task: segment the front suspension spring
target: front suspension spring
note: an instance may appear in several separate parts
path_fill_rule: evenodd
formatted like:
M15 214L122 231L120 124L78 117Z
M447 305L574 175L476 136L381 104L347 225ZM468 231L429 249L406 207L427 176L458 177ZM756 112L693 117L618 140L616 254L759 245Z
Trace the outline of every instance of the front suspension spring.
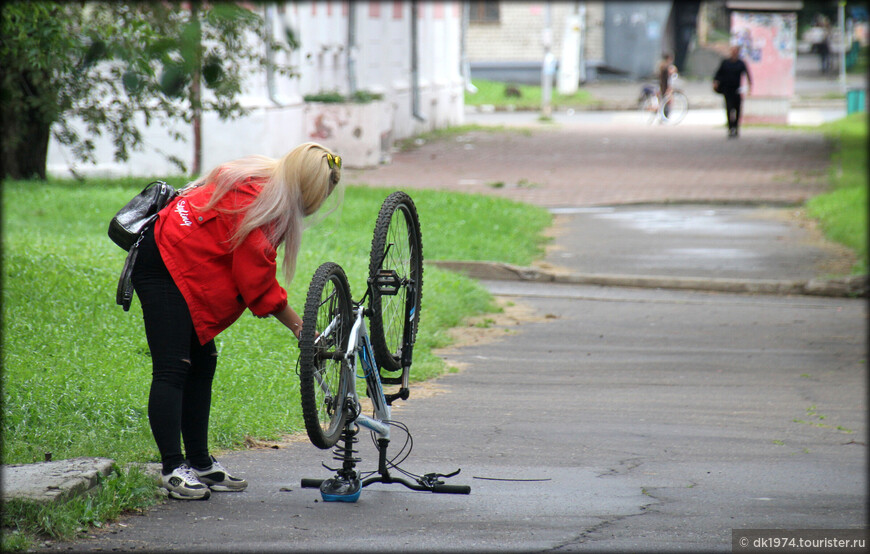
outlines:
M357 457L358 450L354 448L354 444L358 442L358 438L359 428L354 424L347 424L342 433L342 437L336 445L333 451L333 459L342 462L342 469L339 473L348 474L355 474L354 470L356 463L361 462L361 458Z

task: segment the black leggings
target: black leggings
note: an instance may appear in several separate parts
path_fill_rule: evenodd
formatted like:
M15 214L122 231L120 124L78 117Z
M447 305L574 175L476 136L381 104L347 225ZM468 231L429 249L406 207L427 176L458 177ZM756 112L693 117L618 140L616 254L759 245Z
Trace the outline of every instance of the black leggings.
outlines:
M198 468L208 468L211 463L208 447L208 423L210 410L212 383L216 367L216 348L213 340L204 345L199 343L186 302L170 275L161 257L153 236L153 229L149 229L140 245L140 249L132 277L133 284L142 306L145 330L152 359L152 380L148 404L148 413L151 429L161 456L164 474L168 474L185 461L181 448L182 437L189 463Z
M739 125L741 112L742 97L739 92L735 91L733 92L726 92L724 96L729 129L737 129Z

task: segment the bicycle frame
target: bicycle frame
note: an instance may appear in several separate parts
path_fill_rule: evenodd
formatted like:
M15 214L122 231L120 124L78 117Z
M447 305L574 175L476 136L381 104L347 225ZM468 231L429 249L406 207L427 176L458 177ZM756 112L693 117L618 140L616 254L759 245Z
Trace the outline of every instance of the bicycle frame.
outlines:
M375 361L372 347L364 320L365 314L365 307L361 303L355 306L355 320L351 330L347 349L344 358L347 363L346 369L354 379L347 379L345 382L350 390L343 391L343 397L354 402L354 412L356 416L354 422L375 432L382 438L389 440L389 425L382 422L390 420L391 410L384 393L379 371ZM356 358L360 361L364 374L368 396L372 402L374 410L374 419L361 413L358 395L356 391L355 380L358 376L356 369Z

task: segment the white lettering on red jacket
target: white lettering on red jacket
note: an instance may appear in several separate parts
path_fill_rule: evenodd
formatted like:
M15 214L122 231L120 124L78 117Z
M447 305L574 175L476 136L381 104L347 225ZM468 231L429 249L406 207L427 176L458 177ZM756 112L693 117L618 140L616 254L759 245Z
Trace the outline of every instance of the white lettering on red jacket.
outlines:
M186 200L180 200L177 204L175 210L180 216L182 221L181 226L191 226L192 222L188 216L189 212L186 205Z

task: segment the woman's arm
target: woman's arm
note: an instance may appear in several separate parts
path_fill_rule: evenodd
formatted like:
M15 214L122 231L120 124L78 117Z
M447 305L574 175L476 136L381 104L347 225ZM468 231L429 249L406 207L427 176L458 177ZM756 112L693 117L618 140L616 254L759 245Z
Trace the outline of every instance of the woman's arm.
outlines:
M288 303L283 309L272 314L283 324L294 333L294 334L298 340L302 327L302 319Z

